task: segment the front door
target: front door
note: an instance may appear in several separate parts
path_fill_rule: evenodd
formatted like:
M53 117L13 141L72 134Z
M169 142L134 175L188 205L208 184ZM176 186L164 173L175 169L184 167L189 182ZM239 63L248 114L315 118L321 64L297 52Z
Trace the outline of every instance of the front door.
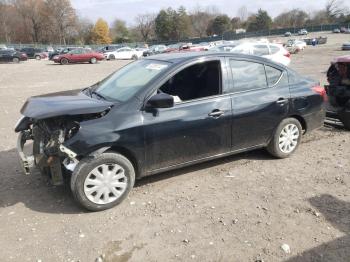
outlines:
M221 65L220 61L202 62L196 69L196 65L185 69L170 79L168 84L164 85L160 90L174 96L176 102L173 107L169 108L157 109L143 111L147 170L150 172L193 161L207 158L229 152L231 147L231 116L232 118L231 98L229 94L225 95L221 95L221 84L222 78L221 69Z

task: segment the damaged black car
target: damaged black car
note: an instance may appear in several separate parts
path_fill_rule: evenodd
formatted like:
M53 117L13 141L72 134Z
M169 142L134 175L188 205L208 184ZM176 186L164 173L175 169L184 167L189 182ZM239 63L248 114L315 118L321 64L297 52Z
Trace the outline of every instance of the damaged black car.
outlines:
M329 85L326 85L326 89L328 97L327 110L326 116L328 121L332 123L339 121L342 123L347 130L350 130L350 56L343 56L337 58L333 60L327 72L327 77Z
M233 154L258 148L266 148L269 153L278 158L284 158L292 155L299 146L303 134L321 126L325 118L324 101L325 90L317 82L301 76L292 70L284 66L259 57L225 53L207 53L196 52L157 55L141 60L132 62L91 87L80 90L61 92L29 98L21 110L22 116L14 130L19 133L17 146L25 174L30 174L35 167L50 178L53 184L60 185L68 180L75 199L86 209L96 211L111 208L125 199L137 179L154 174ZM25 144L32 140L32 154L25 154L23 149Z

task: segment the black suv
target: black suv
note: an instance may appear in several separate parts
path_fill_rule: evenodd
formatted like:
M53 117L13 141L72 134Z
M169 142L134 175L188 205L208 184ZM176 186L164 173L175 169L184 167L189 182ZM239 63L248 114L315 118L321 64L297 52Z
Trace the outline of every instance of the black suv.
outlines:
M29 98L21 110L23 116L14 130L19 133L18 148L26 174L34 164L56 184L62 184L64 176L69 179L73 194L77 201L87 209L96 211L113 207L122 201L134 185L135 179L208 160L258 148L266 148L274 157L283 158L290 156L298 147L303 134L321 126L325 118L324 103L324 89L316 82L301 76L288 68L259 57L225 53L211 53L193 52L156 55L127 65L105 79L86 89L69 91ZM27 140L33 140L33 156L26 156L23 152L23 146Z

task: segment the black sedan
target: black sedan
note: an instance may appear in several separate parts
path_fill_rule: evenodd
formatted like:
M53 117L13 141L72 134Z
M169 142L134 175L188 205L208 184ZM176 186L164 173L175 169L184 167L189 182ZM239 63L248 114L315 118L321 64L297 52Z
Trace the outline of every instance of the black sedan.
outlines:
M29 98L21 110L23 117L17 124L15 131L19 132L18 149L25 172L29 173L33 165L37 166L42 173L51 177L54 184L62 184L64 178L70 179L71 189L76 200L87 209L95 211L111 208L121 202L133 187L135 179L173 169L253 149L264 148L274 157L285 158L294 153L300 144L303 134L323 125L325 116L324 105L325 91L317 82L301 76L289 68L259 57L225 53L194 52L157 55L130 63L98 83L86 89L69 91ZM23 146L27 140L33 139L33 155L28 156L23 153Z
M13 50L0 50L0 62L9 62L18 63L21 61L26 61L28 58L26 54L24 53Z

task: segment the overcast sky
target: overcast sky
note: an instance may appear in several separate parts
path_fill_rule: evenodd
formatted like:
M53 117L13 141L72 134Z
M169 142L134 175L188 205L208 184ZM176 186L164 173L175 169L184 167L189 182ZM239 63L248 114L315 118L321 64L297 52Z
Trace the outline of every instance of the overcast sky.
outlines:
M260 8L268 11L270 15L274 17L281 12L289 9L298 8L304 9L305 11L310 12L323 8L328 0L246 0L244 1L238 0L160 0L72 0L72 4L77 11L79 15L90 19L94 21L101 17L111 23L116 18L124 20L130 25L134 23L134 19L137 14L144 13L157 13L160 9L168 7L176 8L183 4L189 11L198 5L205 7L214 5L222 12L227 14L231 17L237 15L237 10L240 6L245 5L249 12L255 12Z

